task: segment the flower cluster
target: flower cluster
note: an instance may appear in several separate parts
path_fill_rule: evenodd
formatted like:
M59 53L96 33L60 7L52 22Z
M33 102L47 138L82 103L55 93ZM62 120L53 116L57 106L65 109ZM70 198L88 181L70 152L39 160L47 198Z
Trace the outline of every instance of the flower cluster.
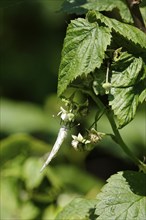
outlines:
M88 135L84 137L79 133L77 136L73 135L72 136L73 139L71 145L72 143L73 148L76 150L86 150L88 151L93 149L99 141L101 141L103 137L106 134L104 133L98 132L94 129L92 128L88 133Z
M91 141L84 138L83 137L79 132L78 136L72 135L73 141L72 139L72 143L71 143L74 149L76 150L81 149L79 150L84 149L85 146L91 143Z

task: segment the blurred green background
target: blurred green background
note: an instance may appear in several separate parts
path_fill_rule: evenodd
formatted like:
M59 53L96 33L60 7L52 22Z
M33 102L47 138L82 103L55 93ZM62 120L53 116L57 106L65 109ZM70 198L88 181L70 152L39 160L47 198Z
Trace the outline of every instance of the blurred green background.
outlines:
M47 153L49 152L56 138L60 126L58 117L52 117L57 114L59 110L61 102L56 96L57 86L57 77L63 43L67 26L71 19L75 19L75 15L68 15L59 11L63 0L2 0L0 3L0 35L1 39L0 68L1 116L1 149L0 153L1 175L1 209L0 214L1 220L34 220L53 220L58 212L69 202L76 197L95 198L97 194L107 178L112 174L120 170L131 169L137 169L127 158L121 150L110 138L105 138L91 153L83 152L76 152L71 147L71 132L63 145L57 156L51 163L44 172L40 174L39 171L43 163ZM145 136L144 105L139 108L136 118L126 127L121 130L124 140L135 154L143 160L143 156L145 153ZM111 128L104 116L98 124L99 131L104 132L111 132ZM90 116L86 121L86 125L91 125L94 119L96 109L93 107L90 112Z

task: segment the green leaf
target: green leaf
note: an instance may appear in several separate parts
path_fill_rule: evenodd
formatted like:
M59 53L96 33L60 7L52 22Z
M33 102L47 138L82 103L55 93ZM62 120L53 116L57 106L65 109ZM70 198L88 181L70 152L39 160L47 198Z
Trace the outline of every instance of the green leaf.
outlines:
M43 214L42 220L55 220L56 215L58 214L61 209L58 205L57 208L55 204L52 204L48 206L45 210Z
M144 89L144 79L142 82L141 78L144 78L143 63L142 59L134 57L126 52L123 52L119 57L115 63L111 66L112 72L111 82L112 86L109 97L109 105L111 105L114 112L114 113L117 117L119 128L121 128L127 124L134 118L139 102L139 96L142 92Z
M39 186L42 181L43 177L44 179L44 174L41 175L39 171L42 165L42 161L37 158L32 157L28 159L27 159L23 166L23 178L25 179L26 185L28 189L29 190L30 190Z
M89 18L91 16L96 16L97 20L99 20L109 27L113 29L114 31L130 41L131 42L140 46L138 47L145 48L146 50L146 35L142 31L135 27L131 25L123 23L115 19L109 18L105 16L98 12L92 11L88 13Z
M19 219L24 220L36 219L39 214L39 212L40 212L38 207L34 206L33 203L29 202L27 202L23 204L20 210L20 215Z
M126 52L123 52L116 61L112 65L112 75L111 82L113 87L125 87L132 86L139 80L137 79L139 74L142 69L143 65L143 62L141 57L137 58Z
M92 219L90 220L95 220L97 216L94 214L95 210L96 202L98 201L94 200L90 200L78 198L76 199L75 199L68 205L64 208L62 212L60 212L57 216L56 220L87 220Z
M139 97L138 99L138 94L135 94L136 90L136 89L132 87L127 87L129 88L111 88L111 92L110 99L111 101L108 103L111 105L114 112L114 113L117 117L119 128L121 128L128 124L134 117L136 113L136 110L138 105Z
M95 10L100 12L105 11L111 11L116 8L117 9L118 9L123 20L127 22L132 22L132 20L130 12L125 1L121 0L115 0L117 1L109 0L101 0L103 1L97 0L88 0L86 4L82 5L83 8L90 10Z
M143 86L144 88L141 93L139 97L139 102L142 103L144 102L142 101L146 101L146 63L144 66L143 82Z
M97 195L97 204L95 214L99 216L97 219L100 220L110 219L115 220L119 219L120 220L142 220L146 219L146 211L145 207L146 201L146 190L145 186L146 180L146 174L138 172L132 171L123 171L110 177L107 182L109 182L103 187L102 192Z
M142 15L145 25L146 25L146 1L141 1L140 6L139 4L140 8L140 11Z
M1 178L1 186L0 201L0 205L1 215L0 213L1 219L12 219L12 216L16 216L17 220L19 216L18 212L18 209L19 203L17 195L18 189L16 180L15 180L11 178L4 178L2 175Z
M18 179L10 177L11 178L7 178L3 177L2 179L1 177L1 194L0 198L1 202L0 205L1 215L0 215L2 220L13 220L15 219L28 220L32 219L30 220L36 219L39 213L39 210L37 206L33 205L34 204L30 201L29 203L25 198L25 194L26 196L24 189L19 189L23 186L20 186L20 179L18 182ZM23 196L21 195L22 193L23 195Z
M4 132L28 132L41 131L48 130L48 123L49 125L48 115L38 106L34 104L25 102L14 102L9 100L3 99L1 101L1 130Z
M83 6L86 2L86 0L65 0L63 4L62 3L61 11L63 11L71 14L72 13L80 14L84 14L87 10L83 8L82 9L82 4Z
M75 79L79 76L85 75L86 76L96 68L97 67L98 69L101 65L105 56L105 52L110 42L111 37L109 28L100 26L95 22L91 23L86 19L78 18L80 19L73 20L69 25L68 27L63 49L62 53L62 57L60 66L58 82L58 95L60 96L66 89L69 84Z
M68 13L84 14L89 10L95 10L100 12L105 11L111 11L114 9L118 9L117 12L119 11L120 14L124 22L129 22L133 23L131 22L133 21L129 10L125 1L123 0L115 0L117 1L109 0L101 0L103 1L97 0L65 0L63 4L62 3L61 11L64 11Z
M106 75L106 68L103 64L100 69L95 70L94 75L94 79L92 87L95 94L98 95L98 94L103 95L105 94L105 90L102 85L103 85L104 81L105 83Z
M50 149L51 151L51 146L42 141L32 137L26 134L14 134L16 135L12 135L6 138L1 141L0 162L0 164L3 164L9 160L13 159L18 155L24 155L27 157L29 154L34 155L39 155L48 152Z
M146 89L144 89L140 95L139 97L139 101L142 103L144 101L146 101Z

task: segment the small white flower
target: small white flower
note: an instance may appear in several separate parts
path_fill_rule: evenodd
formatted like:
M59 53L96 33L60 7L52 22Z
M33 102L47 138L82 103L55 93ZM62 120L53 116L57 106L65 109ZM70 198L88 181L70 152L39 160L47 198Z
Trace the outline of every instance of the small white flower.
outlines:
M75 150L76 148L77 150L78 144L79 142L76 140L72 140L71 144Z
M89 138L92 144L96 144L102 140L102 139L105 135L105 133L99 132L98 132L93 128L92 128L89 133Z
M90 143L90 141L86 139L79 133L78 136L72 135L73 141L72 139L72 143L71 143L75 150L76 148L76 150L82 145L86 145Z
M84 138L83 137L79 132L78 136L72 135L72 137L73 139L79 141L77 142L82 142Z
M71 111L71 109L69 112L62 107L60 107L61 111L57 114L60 115L61 119L65 122L69 121L70 123L72 121L73 123L74 119L74 115Z

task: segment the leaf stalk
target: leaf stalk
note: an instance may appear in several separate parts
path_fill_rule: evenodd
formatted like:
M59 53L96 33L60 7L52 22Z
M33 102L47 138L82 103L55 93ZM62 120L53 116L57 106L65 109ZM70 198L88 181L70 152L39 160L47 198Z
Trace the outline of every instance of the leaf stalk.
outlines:
M146 33L146 29L143 18L140 11L139 6L139 5L141 1L139 0L126 0L127 2L128 7L132 16L134 23L134 25L145 33Z

